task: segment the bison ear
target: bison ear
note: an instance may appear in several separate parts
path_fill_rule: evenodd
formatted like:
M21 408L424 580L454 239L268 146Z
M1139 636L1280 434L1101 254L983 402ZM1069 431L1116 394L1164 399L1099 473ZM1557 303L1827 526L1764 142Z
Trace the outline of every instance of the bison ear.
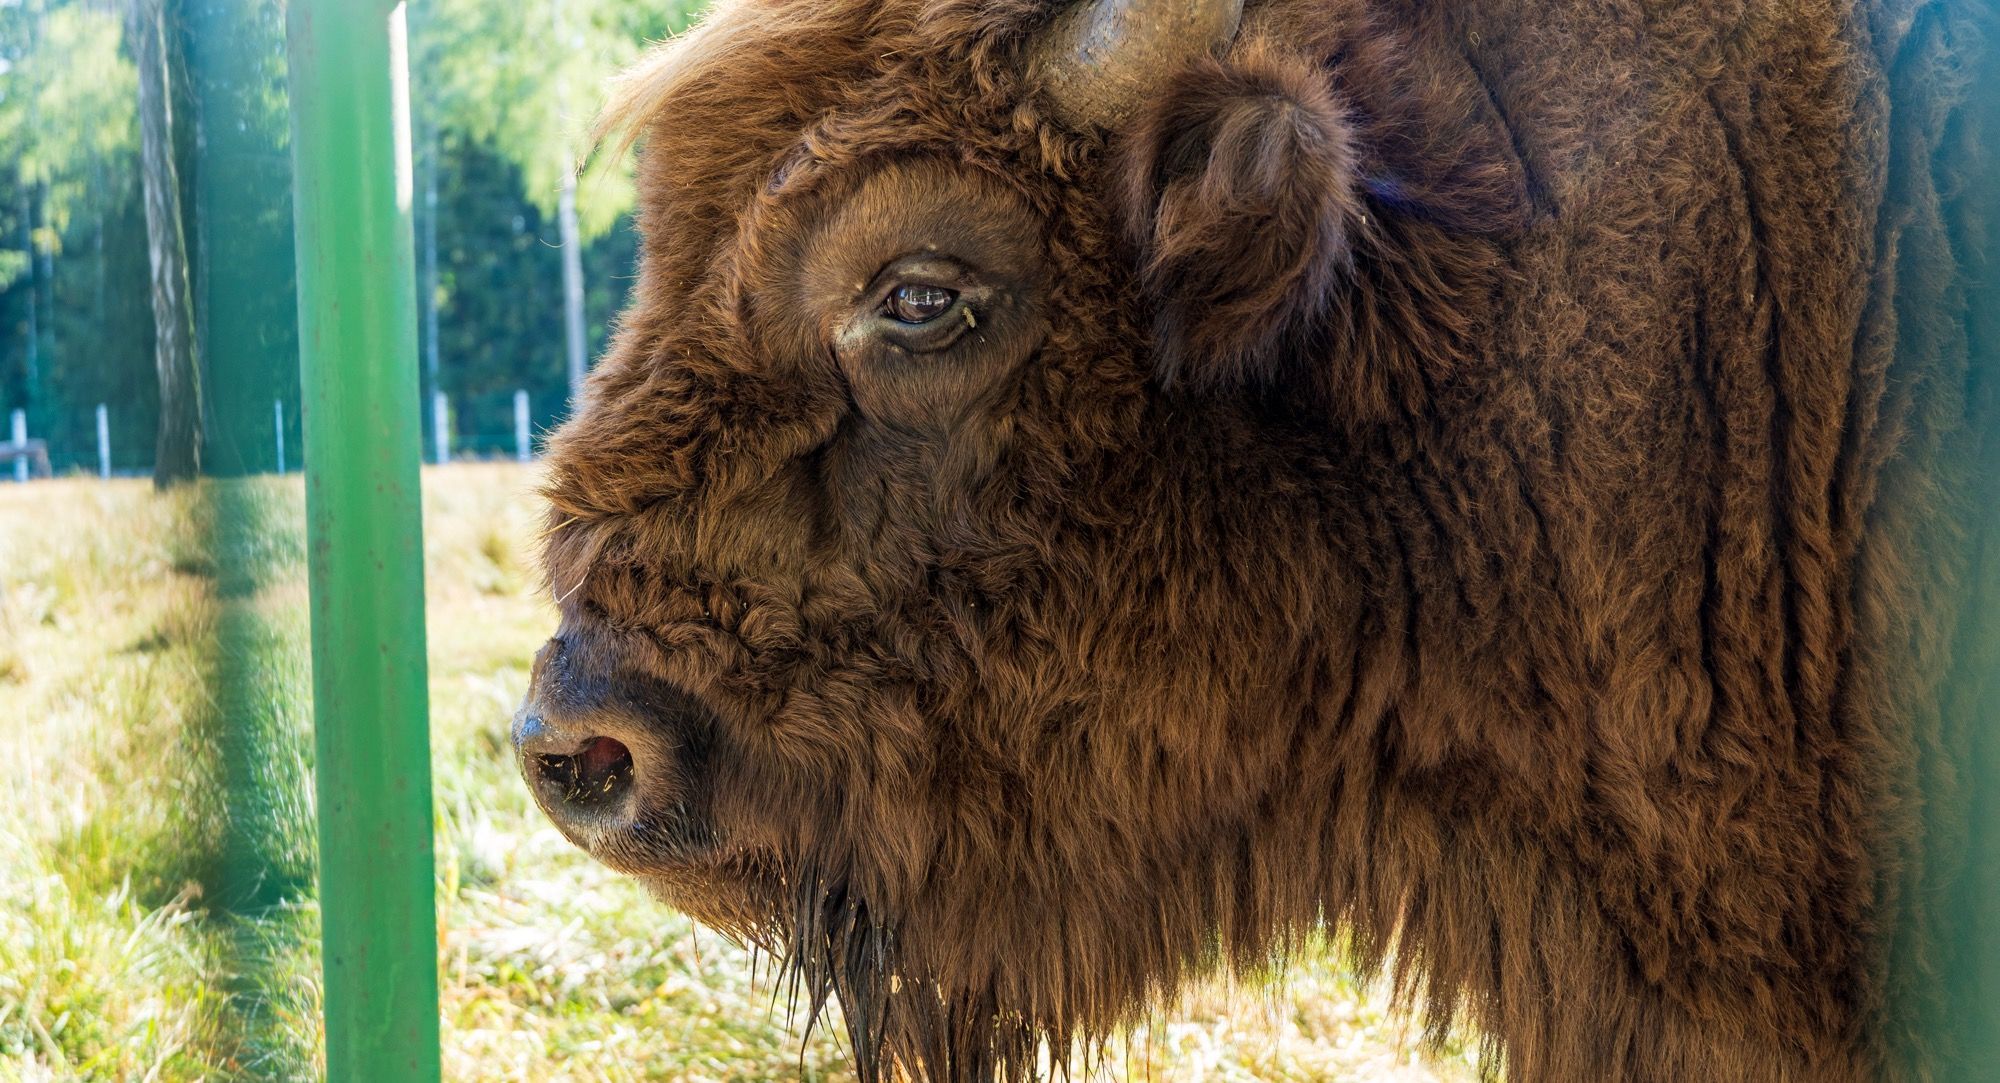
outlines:
M1114 168L1117 199L1127 238L1138 256L1143 289L1156 309L1156 372L1162 382L1220 386L1266 383L1332 301L1363 212L1348 115L1321 70L1260 40L1241 42L1227 61L1199 59L1167 82L1124 141Z

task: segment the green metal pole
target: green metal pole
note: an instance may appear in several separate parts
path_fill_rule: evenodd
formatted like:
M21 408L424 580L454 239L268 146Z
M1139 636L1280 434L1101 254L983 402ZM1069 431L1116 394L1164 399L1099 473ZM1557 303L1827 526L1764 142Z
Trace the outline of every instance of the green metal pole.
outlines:
M307 483L327 1069L335 1083L394 1083L439 1077L436 947L426 684L408 110L403 7L378 0L292 0L287 17Z

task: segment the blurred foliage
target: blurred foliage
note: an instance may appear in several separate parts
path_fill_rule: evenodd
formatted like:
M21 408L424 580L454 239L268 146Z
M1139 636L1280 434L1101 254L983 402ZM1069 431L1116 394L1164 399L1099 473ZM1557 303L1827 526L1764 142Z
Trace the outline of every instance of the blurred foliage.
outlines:
M409 8L417 168L438 170L438 328L441 388L450 396L457 447L472 454L512 453L514 389L527 390L537 432L559 421L566 407L561 274L556 214L563 173L587 157L586 133L607 79L637 59L649 45L686 28L700 0L419 0ZM577 182L577 207L583 250L587 344L592 357L601 350L633 276L636 244L628 223L633 200L629 159L595 156ZM417 228L421 248L428 210L419 199Z
M470 454L512 454L514 389L527 389L537 432L561 419L567 390L562 353L563 318L561 266L553 245L558 232L554 215L524 198L521 170L491 145L448 133L440 147L440 158L453 182L441 189L438 209L440 275L437 285L442 382L451 399L458 448ZM630 283L636 257L636 235L619 227L584 246L586 320L592 357L602 348Z
M140 456L120 463L134 468L150 463L156 396L152 373L143 216L137 181L136 74L123 48L122 7L111 3L73 0L20 0L0 4L0 407L30 406L30 432L51 437L81 434L94 453L93 394L113 394L129 400L136 430L121 447ZM84 364L58 364L74 347Z
M511 3L488 0L421 0L410 8L417 110L428 113L440 127L489 148L519 169L524 193L545 218L554 214L563 172L585 157L587 132L606 78L637 59L648 43L662 40L684 28L699 4L683 0L545 0ZM607 233L632 206L629 164L598 155L579 180L579 223L586 241Z
M299 378L284 8L273 0L171 0L179 29L177 44L183 59L177 123L185 151L181 171L186 187L193 288L206 400L204 472L228 477L271 469L275 464L273 401L299 402ZM199 139L198 147L186 143L191 130ZM287 432L289 447L298 447L294 432Z
M129 160L135 144L134 105L137 79L130 61L121 53L121 19L115 10L51 0L28 0L10 5L0 4L0 162L13 161L8 180L16 198L0 208L0 216L14 215L0 236L0 289L29 271L29 246L49 254L60 253L65 232L74 218L96 219L131 194L132 170L106 171L105 164ZM41 213L31 220L20 217L24 192L33 192Z
M412 0L409 9L414 146L420 189L435 176L438 275L418 304L436 308L440 388L452 398L453 446L463 452L511 452L513 390L528 390L536 429L546 428L564 413L561 270L556 210L562 172L587 156L583 139L608 77L687 24L699 0ZM137 179L136 80L123 35L123 0L0 0L0 440L8 409L26 408L31 435L47 437L57 469L96 467L95 405L108 404L113 469L140 473L150 468L157 401L143 208ZM226 474L274 466L273 399L286 402L288 466L300 463L282 0L167 0L180 76L174 103L202 358L227 370L206 381L210 463ZM633 276L630 163L599 156L578 182L589 348L600 350ZM420 198L415 209L420 242L434 211Z

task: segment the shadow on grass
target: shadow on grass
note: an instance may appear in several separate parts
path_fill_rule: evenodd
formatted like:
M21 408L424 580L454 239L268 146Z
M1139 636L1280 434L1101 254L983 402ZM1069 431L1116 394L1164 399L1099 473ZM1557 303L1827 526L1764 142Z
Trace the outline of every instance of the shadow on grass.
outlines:
M194 802L190 810L201 820L195 873L203 888L214 976L224 993L207 1022L219 1063L253 1079L315 1076L319 1042L317 873L311 783L310 674L302 611L282 597L302 574L301 508L286 486L257 479L215 481L208 484L207 550L213 557L216 618L208 685L210 704L187 730L191 753L203 760L209 800Z
M136 717L129 731L156 766L122 801L110 802L69 833L66 879L92 895L123 889L148 910L178 904L190 910L209 986L222 995L206 999L198 1031L200 1058L226 1078L263 1080L317 1077L320 1041L315 841L311 789L310 669L304 607L289 596L303 591L302 511L296 490L270 478L202 481L173 545L172 570L204 580L192 604L207 612L169 611L127 651L154 657L157 665L186 665L197 675L182 694L183 724ZM157 704L165 698L140 688L131 701Z

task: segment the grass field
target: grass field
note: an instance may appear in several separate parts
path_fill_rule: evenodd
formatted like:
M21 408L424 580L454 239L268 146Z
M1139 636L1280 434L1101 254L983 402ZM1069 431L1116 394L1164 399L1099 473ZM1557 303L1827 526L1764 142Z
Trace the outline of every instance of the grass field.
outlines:
M294 476L154 494L144 482L79 479L0 487L0 756L15 780L0 810L0 1080L254 1080L318 1076L317 916L313 900L310 707L300 481ZM750 958L567 846L532 806L505 749L507 721L525 686L527 662L554 622L534 588L529 467L459 465L427 471L425 501L444 1067L451 1080L851 1080L844 1053L825 1027L803 1040L752 973ZM1280 981L1250 989L1217 981L1106 1050L1097 1078L1152 1081L1470 1079L1461 1060L1430 1064L1409 1051L1372 990L1359 989L1320 954L1295 962Z

